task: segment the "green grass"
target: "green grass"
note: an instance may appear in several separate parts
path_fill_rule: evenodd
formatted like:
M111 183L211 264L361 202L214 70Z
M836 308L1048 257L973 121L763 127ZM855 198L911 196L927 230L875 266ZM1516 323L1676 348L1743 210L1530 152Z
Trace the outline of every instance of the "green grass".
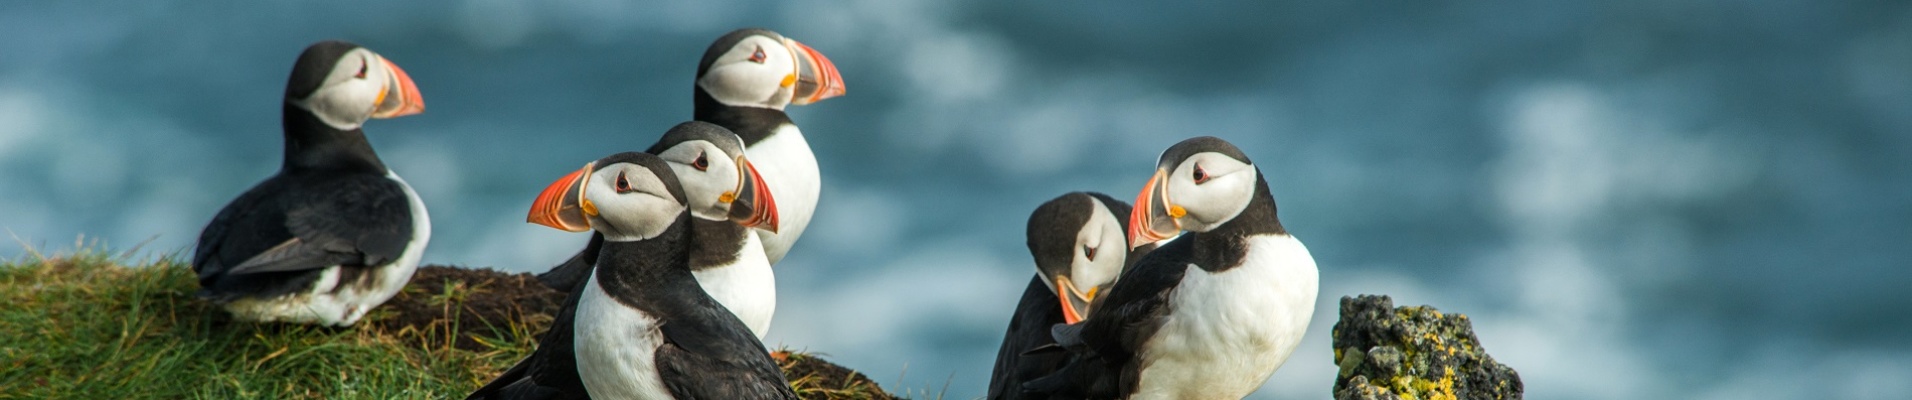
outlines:
M192 294L197 288L189 268L173 257L139 263L137 268L124 267L113 258L97 252L83 252L74 256L0 263L0 389L0 398L204 398L208 399L295 398L444 398L461 396L530 351L529 337L490 338L491 351L470 351L433 343L415 332L380 332L368 324L342 329L232 322Z
M456 318L422 328L380 328L378 321L396 317L397 311L381 306L352 328L327 328L285 324L236 322L193 294L198 288L190 268L176 256L136 261L95 250L82 250L67 256L43 257L36 253L23 260L0 261L0 399L428 399L461 398L534 350L534 334L550 322L548 314L526 316L498 329L459 329ZM806 399L886 399L891 397L866 378L807 354L795 353L782 363L796 390ZM419 292L433 308L470 307L464 300L486 291L459 283L437 290L409 286L408 293ZM455 347L452 338L463 334L478 344Z

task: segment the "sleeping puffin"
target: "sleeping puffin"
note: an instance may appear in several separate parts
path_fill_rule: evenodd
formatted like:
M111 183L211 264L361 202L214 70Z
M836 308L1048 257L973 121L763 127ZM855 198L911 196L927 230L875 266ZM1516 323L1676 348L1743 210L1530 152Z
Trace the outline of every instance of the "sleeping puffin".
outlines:
M820 175L816 160L800 130L783 110L790 105L805 105L845 94L843 82L833 63L817 50L769 30L750 28L729 32L711 44L698 65L694 87L694 119L719 125L739 135L746 145L746 150L770 183L770 190L780 202L776 206L782 219L774 229L760 229L756 232L772 265L780 261L807 227L815 209L820 191ZM585 250L538 277L540 281L555 289L568 290L587 274L602 238L594 236Z
M1055 344L1049 329L1056 324L1076 323L1089 314L1097 294L1106 292L1126 266L1154 247L1150 244L1132 248L1127 244L1126 223L1130 205L1099 192L1072 192L1045 202L1032 213L1027 227L1027 243L1037 268L1013 315L999 352L988 391L987 399L1042 399L1048 396L1022 392L1021 383L1051 373L1066 361L1064 354L1023 354L1031 350Z
M590 277L577 287L535 353L470 398L527 399L562 398L677 399L793 399L797 398L764 348L740 320L704 292L693 273L694 244L703 234L692 216L697 208L668 162L650 154L629 152L603 158L551 184L534 203L529 221L563 230L593 229L606 237ZM725 214L745 225L767 220L768 211ZM748 202L752 193L742 193L735 202Z
M364 136L362 126L368 119L398 117L422 112L425 106L416 86L403 70L377 53L343 41L323 41L307 47L294 64L283 101L284 161L281 170L228 203L201 232L192 263L202 289L198 293L242 320L349 326L400 290L410 279L430 238L431 228L425 206L411 187L383 164Z
M1148 243L1186 232L1145 255L1106 292L1095 311L1078 324L1055 326L1056 341L1072 355L1070 362L1058 372L1023 385L1033 392L1069 397L1140 399L1238 399L1254 391L1281 366L1302 339L1312 313L1318 289L1318 271L1309 251L1278 221L1275 203L1262 174L1242 151L1220 138L1196 137L1173 145L1160 157L1155 174L1139 194L1128 224L1130 243Z

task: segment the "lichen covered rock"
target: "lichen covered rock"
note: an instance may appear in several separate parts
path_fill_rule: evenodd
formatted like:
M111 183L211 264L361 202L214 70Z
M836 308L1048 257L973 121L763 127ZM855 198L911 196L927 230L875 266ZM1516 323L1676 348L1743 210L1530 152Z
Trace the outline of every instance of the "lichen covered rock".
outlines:
M1522 400L1524 388L1516 371L1493 360L1482 347L1465 314L1443 314L1431 307L1423 306L1394 308L1390 297L1363 295L1341 298L1340 319L1333 328L1333 346L1339 371L1333 393L1336 400L1450 400L1471 399Z

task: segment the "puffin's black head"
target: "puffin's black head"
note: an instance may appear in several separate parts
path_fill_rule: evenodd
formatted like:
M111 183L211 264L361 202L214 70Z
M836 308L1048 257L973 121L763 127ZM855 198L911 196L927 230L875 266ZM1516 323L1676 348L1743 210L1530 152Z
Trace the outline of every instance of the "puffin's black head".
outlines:
M1140 246L1173 236L1183 230L1201 232L1213 229L1233 219L1245 209L1257 194L1260 178L1254 165L1241 150L1223 139L1207 136L1186 139L1167 149L1159 159L1157 171L1137 197L1136 206L1130 216L1130 246Z
M707 220L730 220L748 227L757 227L776 233L779 221L774 200L761 175L745 155L745 147L740 137L722 126L700 121L688 121L671 128L647 152L658 156L669 164L683 185L694 215Z
M686 211L687 198L679 181L666 162L654 155L634 152L624 152L599 159L549 185L533 204L527 221L563 230L577 232L593 228L612 241L636 241L657 236L674 224L678 216Z
M1058 297L1066 323L1074 323L1088 316L1094 297L1114 283L1125 264L1128 251L1122 219L1128 215L1129 206L1099 193L1073 192L1048 201L1038 207L1030 217L1027 233L1028 246L1037 265L1038 273Z
M842 80L834 65L818 51L767 29L747 28L733 31L717 39L707 50L698 66L696 84L698 89L720 103L731 106L782 109L789 104L803 105L845 94Z
M367 118L388 118L414 114L424 111L424 104L415 84L402 69L374 52L352 43L340 41L323 41L307 47L297 60L287 84L286 101L311 113L327 124L341 130L357 129Z

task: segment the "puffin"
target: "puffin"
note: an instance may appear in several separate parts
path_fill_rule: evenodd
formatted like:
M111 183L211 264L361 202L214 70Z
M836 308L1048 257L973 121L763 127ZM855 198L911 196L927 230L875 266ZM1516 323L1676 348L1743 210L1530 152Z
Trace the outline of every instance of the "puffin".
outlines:
M748 152L771 183L770 190L781 202L776 205L782 219L775 229L761 229L757 231L767 257L773 265L782 259L807 227L817 205L821 184L817 162L802 132L783 110L789 105L805 105L843 95L846 90L841 77L833 63L819 51L768 29L745 28L722 35L709 46L699 63L694 81L693 120L717 124L741 136ZM603 239L595 236L583 250L537 278L554 289L568 290L587 275Z
M371 309L391 298L409 281L429 241L431 230L426 208L412 188L381 161L365 137L362 126L368 119L397 117L421 113L425 105L413 80L397 65L369 49L343 41L323 41L308 46L296 60L283 99L284 160L279 171L229 202L202 230L191 262L201 288L197 296L210 300L240 320L342 326L352 325Z
M1318 270L1306 247L1285 229L1277 217L1275 201L1261 172L1240 149L1225 140L1205 136L1184 140L1167 149L1160 157L1155 172L1138 195L1128 226L1131 246L1180 235L1143 256L1106 291L1095 311L1077 324L1057 325L1051 331L1058 345L1070 355L1068 363L1054 373L1024 384L1025 390L1064 397L1107 399L1237 399L1252 393L1284 363L1302 339L1309 323L1318 290Z
M563 399L606 398L732 398L771 399L794 398L780 372L750 328L707 289L709 282L699 278L698 265L719 262L717 268L737 268L740 260L768 269L759 249L750 258L749 228L772 224L778 219L767 190L747 159L718 153L724 147L741 148L734 134L708 123L688 122L665 134L681 143L658 155L631 152L613 155L587 165L550 185L534 204L527 221L567 231L595 230L606 238L591 277L578 282L533 354L472 394L467 399Z
M987 399L1042 399L1048 396L1022 392L1021 383L1053 372L1067 360L1062 354L1023 354L1028 351L1055 344L1049 329L1056 324L1073 324L1089 314L1097 294L1106 292L1124 269L1154 248L1154 244L1128 247L1126 223L1131 207L1126 203L1099 192L1071 192L1043 203L1031 214L1027 229L1027 243L1037 268L1015 310L1000 348L988 391Z

